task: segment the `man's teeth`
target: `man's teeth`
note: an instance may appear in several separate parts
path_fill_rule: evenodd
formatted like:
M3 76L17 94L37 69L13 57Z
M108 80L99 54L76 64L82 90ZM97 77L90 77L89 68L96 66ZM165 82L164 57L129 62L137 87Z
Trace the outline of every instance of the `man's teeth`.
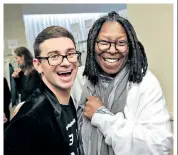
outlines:
M60 72L56 73L59 75L66 74L71 74L71 72L62 72L58 73Z
M110 63L113 63L119 60L118 58L104 58L104 60Z

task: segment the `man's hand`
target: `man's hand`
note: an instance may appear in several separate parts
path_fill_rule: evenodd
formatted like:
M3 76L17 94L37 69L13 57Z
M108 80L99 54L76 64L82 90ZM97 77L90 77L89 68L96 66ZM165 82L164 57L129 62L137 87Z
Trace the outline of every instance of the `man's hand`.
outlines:
M20 68L16 68L13 73L12 76L14 78L19 78L19 74L21 71L21 69Z
M84 115L90 120L91 120L93 116L97 109L103 106L103 103L98 97L94 96L88 96L87 99L84 109Z

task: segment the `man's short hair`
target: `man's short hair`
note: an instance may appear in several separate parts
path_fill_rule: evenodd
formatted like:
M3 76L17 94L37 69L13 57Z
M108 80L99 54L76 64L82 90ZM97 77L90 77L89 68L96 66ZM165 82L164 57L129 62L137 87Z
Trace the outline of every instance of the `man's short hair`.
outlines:
M40 47L39 47L41 43L42 43L46 40L48 39L55 38L66 37L72 40L75 46L75 41L73 35L66 29L60 26L51 26L44 29L44 30L39 33L35 40L33 48L34 48L34 50L35 58L39 56L41 52L40 49Z

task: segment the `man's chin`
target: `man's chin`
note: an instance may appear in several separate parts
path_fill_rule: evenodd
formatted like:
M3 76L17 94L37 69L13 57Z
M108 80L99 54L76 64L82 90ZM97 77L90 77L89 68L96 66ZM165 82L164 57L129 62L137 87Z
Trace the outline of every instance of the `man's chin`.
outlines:
M58 84L58 86L59 88L68 90L69 89L70 90L73 85L73 82L68 82L70 83L62 83Z

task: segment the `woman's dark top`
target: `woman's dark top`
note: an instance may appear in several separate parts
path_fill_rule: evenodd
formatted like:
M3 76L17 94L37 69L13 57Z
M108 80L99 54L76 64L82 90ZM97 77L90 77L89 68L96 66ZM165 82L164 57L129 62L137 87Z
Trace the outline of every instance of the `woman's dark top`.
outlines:
M21 95L21 102L26 100L39 86L41 80L40 77L39 73L35 70L34 70L28 75L24 75L24 73L22 70L19 74L19 78L15 78L16 86L18 90Z

